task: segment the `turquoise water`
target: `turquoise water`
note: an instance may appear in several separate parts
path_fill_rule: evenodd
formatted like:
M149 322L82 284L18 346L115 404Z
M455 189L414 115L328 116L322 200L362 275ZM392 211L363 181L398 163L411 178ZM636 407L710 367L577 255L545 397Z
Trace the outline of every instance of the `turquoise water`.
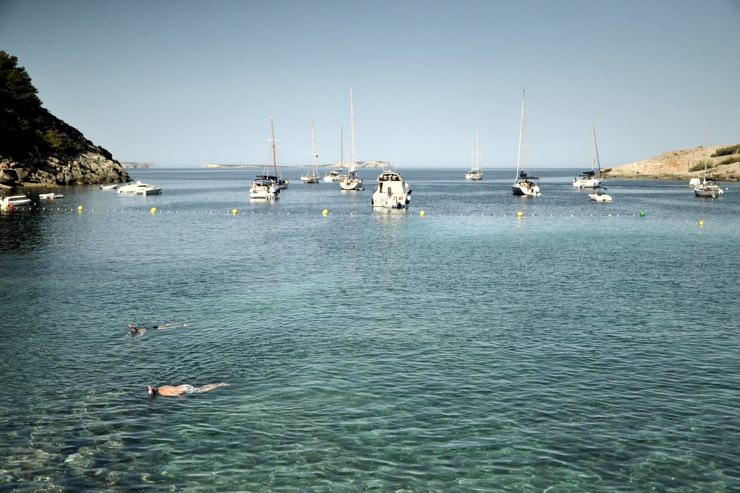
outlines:
M0 442L0 490L146 491L737 491L740 487L740 255L740 189L732 183L722 199L697 199L685 182L613 181L607 185L615 203L598 205L569 185L575 170L542 172L542 198L514 198L509 189L514 173L492 172L480 183L465 183L460 170L402 170L414 189L410 211L374 214L369 207L373 172L362 170L368 191L342 194L336 184L302 185L296 179L275 204L252 204L246 196L251 170L133 170L134 177L163 186L162 197L123 197L91 188L65 188L63 201L0 216L0 267L2 275ZM180 398L146 399L146 385L228 383L230 387ZM186 324L179 328L129 337L128 322Z

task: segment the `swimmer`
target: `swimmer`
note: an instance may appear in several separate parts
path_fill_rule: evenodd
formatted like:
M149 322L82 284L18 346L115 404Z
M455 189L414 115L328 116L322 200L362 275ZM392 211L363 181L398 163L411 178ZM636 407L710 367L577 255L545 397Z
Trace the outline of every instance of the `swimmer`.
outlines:
M208 392L221 387L229 386L229 384L223 383L215 383L211 384L207 384L201 387L196 387L186 384L175 386L162 386L158 387L149 385L147 391L150 398L154 398L158 395L169 397L179 396L187 394Z
M136 336L145 334L150 328L144 325L138 325L133 323L129 323L128 328L132 336ZM156 325L152 325L151 330L162 330L180 327L187 327L187 324L167 323L168 324Z

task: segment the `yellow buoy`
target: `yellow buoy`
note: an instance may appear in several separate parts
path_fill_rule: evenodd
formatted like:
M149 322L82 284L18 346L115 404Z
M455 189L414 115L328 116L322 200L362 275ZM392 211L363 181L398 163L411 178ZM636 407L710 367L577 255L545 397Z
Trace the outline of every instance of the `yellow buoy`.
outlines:
M157 210L157 208L156 207L152 207L150 210L151 215L152 214L156 214Z
M426 216L425 215L425 211L424 210L420 210L419 212L419 216L422 217Z
M82 212L84 211L84 207L82 205L78 205L77 210L78 212Z
M329 212L329 210L327 209L323 209L322 214L324 216L328 216Z
M523 217L523 213L522 211L518 211L516 215L518 219Z
M703 227L704 225L704 221L702 220L701 219L698 223L699 227Z
M233 215L237 215L238 213L238 209L234 208L235 209L231 209L233 210L231 211Z

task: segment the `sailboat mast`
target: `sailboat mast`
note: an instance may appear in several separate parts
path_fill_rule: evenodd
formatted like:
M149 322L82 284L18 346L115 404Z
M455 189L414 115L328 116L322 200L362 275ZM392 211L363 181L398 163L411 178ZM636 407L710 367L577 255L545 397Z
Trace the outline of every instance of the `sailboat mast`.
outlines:
M355 128L353 102L353 97L352 86L350 86L350 98L351 130L351 139L352 167L355 168L357 161L356 151L355 134Z
M480 161L479 140L479 129L476 129L476 149L475 154L476 158L475 165L476 171L480 171Z
M318 156L316 152L315 145L315 129L314 120L311 123L311 139L312 157L312 161L313 169L312 170L313 174L316 174L317 168L317 160Z
M522 94L521 103L520 127L519 134L519 141L517 157L517 174L516 179L519 179L520 171L523 170L524 150L524 130L525 108L525 101L526 89L524 89Z
M271 125L271 138L270 140L272 148L272 154L274 170L274 174L277 178L276 156L276 142L274 130L274 125L272 116L270 117Z
M599 176L600 174L600 162L598 148L595 129L595 122L593 122L592 125L593 138L593 142L595 154L595 158ZM593 162L592 164L592 169L593 167Z
M343 168L344 164L343 142L343 126L340 126L340 168Z

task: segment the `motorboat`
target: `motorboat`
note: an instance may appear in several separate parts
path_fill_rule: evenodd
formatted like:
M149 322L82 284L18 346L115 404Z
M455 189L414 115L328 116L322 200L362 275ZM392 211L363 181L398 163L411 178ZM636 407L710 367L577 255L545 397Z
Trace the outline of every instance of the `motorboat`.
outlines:
M589 199L593 201L600 202L612 202L612 196L600 190L593 193L588 194Z
M519 142L517 156L517 175L516 180L512 185L512 193L516 196L537 197L541 195L539 185L533 180L537 180L537 177L530 177L525 169L524 164L525 149L524 148L524 132L525 110L525 101L526 91L523 90L521 102L520 128L519 135Z
M100 189L103 190L108 191L115 190L121 186L120 182L115 184L110 184L100 185Z
M315 146L314 129L314 122L312 122L311 129L311 145L312 149L311 153L312 163L311 167L308 172L300 177L300 180L304 183L308 184L312 184L319 183L320 179L317 169L318 154L317 154Z
M338 182L344 177L342 169L335 169L330 171L323 177L323 181L327 183L336 182Z
M116 193L120 194L131 195L141 195L145 196L150 195L160 195L162 190L161 187L143 183L140 181L134 182L136 183L123 185L116 189Z
M39 199L41 200L45 200L50 201L63 198L63 194L48 193L44 193L46 194L39 194Z
M274 200L278 199L280 190L274 182L268 179L256 178L252 183L249 194L250 199L261 200Z
M476 129L476 134L475 141L471 143L471 169L465 173L465 179L471 181L478 181L482 180L483 176L482 168L480 164L479 141L479 133Z
M28 205L32 203L31 199L24 195L14 195L0 198L0 204L3 208Z
M371 200L374 208L398 209L406 208L410 202L412 190L409 185L398 172L391 170L386 170L379 175L376 181L376 187Z

